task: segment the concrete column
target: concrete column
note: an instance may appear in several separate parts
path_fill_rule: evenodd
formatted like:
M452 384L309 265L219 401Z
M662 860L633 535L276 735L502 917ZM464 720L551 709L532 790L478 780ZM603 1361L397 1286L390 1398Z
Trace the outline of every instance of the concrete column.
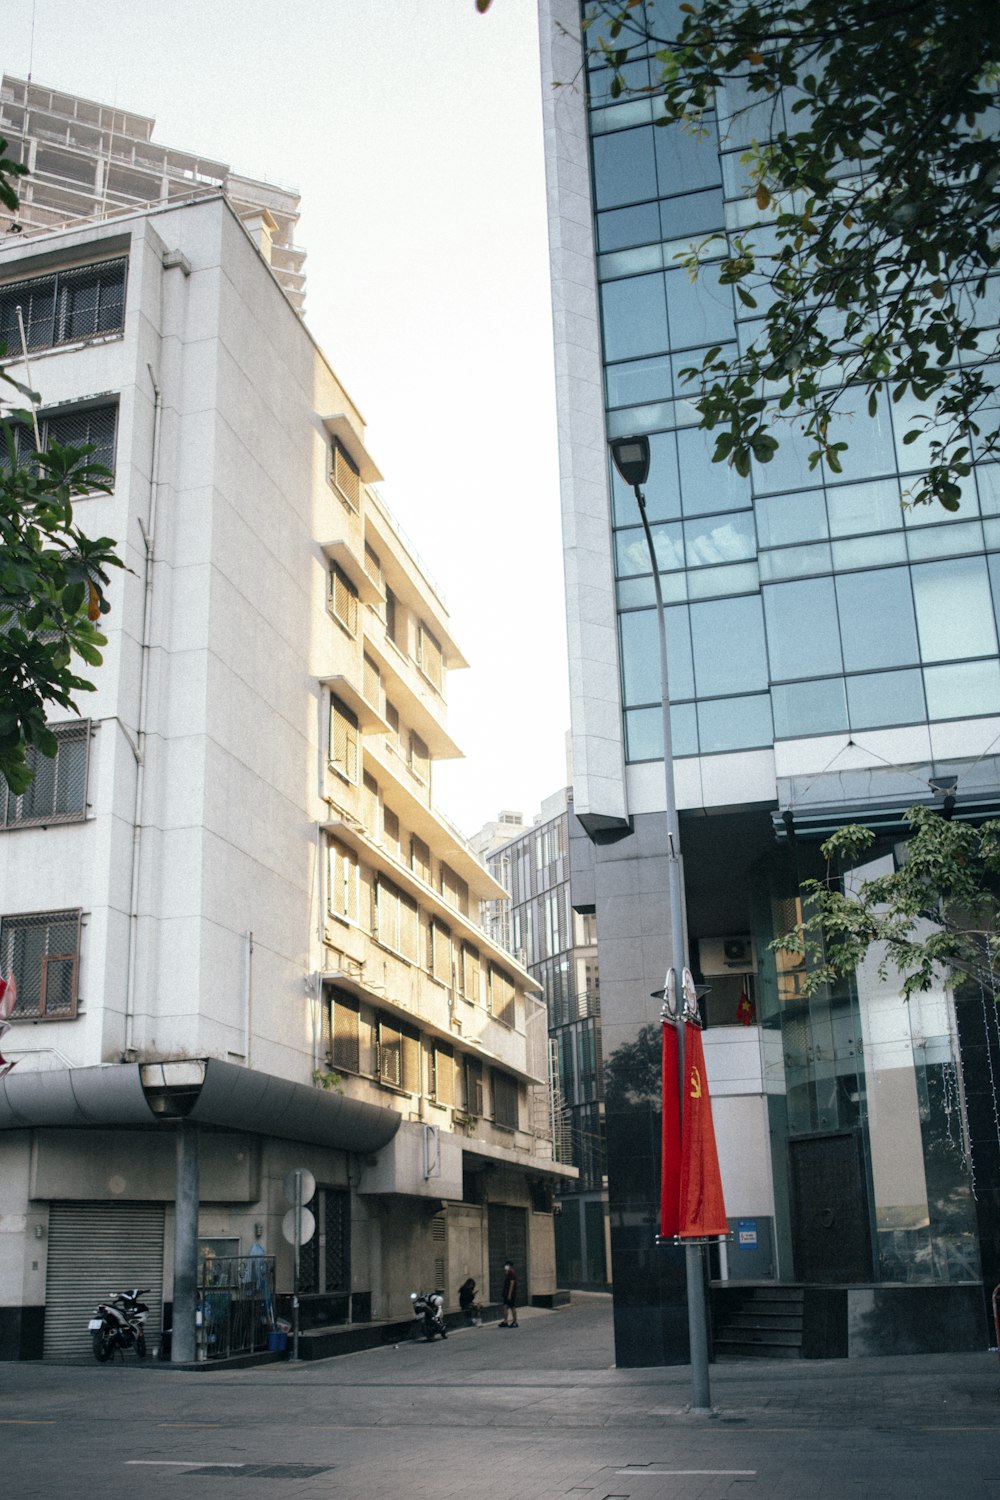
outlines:
M193 1363L196 1357L196 1326L198 1214L199 1208L199 1130L196 1124L181 1120L177 1129L176 1150L175 1223L174 1252L172 1363Z

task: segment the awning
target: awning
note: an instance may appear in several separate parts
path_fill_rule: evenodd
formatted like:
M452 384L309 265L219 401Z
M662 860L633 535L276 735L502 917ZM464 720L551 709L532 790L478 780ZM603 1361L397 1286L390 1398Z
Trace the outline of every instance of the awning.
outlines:
M353 1152L374 1153L388 1143L399 1128L401 1116L393 1110L293 1082L214 1058L152 1064L115 1064L81 1068L21 1072L16 1070L0 1081L0 1129L138 1127L169 1128L181 1117L214 1128L280 1138Z

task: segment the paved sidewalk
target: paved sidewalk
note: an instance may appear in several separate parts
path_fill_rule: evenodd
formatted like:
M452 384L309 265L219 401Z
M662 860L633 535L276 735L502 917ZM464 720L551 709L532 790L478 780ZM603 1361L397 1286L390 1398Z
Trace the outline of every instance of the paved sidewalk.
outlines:
M687 1411L691 1379L688 1369L618 1370L613 1367L610 1298L585 1294L559 1311L521 1310L515 1331L490 1326L456 1331L446 1342L401 1344L334 1359L226 1372L178 1372L130 1363L113 1366L0 1365L0 1422L5 1492L19 1500L47 1500L93 1481L105 1500L133 1500L138 1486L149 1500L197 1500L205 1480L211 1496L264 1500L291 1495L306 1500L714 1500L736 1496L757 1500L911 1500L918 1496L1000 1500L1000 1366L994 1353L851 1361L752 1361L711 1367L713 1417Z

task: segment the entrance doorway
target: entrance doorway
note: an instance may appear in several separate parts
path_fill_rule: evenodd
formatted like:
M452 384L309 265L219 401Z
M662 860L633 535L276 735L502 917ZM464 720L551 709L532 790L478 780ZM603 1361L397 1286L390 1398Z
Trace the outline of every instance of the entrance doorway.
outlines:
M868 1199L859 1133L852 1130L821 1135L793 1138L788 1141L792 1234L796 1281L824 1283L869 1283L873 1278Z
M514 1266L518 1280L517 1299L522 1306L528 1299L527 1230L526 1209L490 1203L488 1207L489 1275L489 1294L491 1302L500 1302L502 1295L504 1262L510 1260Z

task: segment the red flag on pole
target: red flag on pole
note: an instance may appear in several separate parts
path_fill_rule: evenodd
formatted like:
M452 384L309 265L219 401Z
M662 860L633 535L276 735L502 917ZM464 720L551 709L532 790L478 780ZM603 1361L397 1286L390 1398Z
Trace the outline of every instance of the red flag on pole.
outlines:
M681 1159L678 1038L676 1025L664 1021L662 1028L662 1140L661 1175L660 1237L673 1239L678 1233L680 1226L679 1212L681 1171Z
M701 1031L697 1025L687 1021L685 1028L685 1076L686 1082L681 1148L679 1205L679 1237L686 1238L727 1235L728 1230L708 1088Z

